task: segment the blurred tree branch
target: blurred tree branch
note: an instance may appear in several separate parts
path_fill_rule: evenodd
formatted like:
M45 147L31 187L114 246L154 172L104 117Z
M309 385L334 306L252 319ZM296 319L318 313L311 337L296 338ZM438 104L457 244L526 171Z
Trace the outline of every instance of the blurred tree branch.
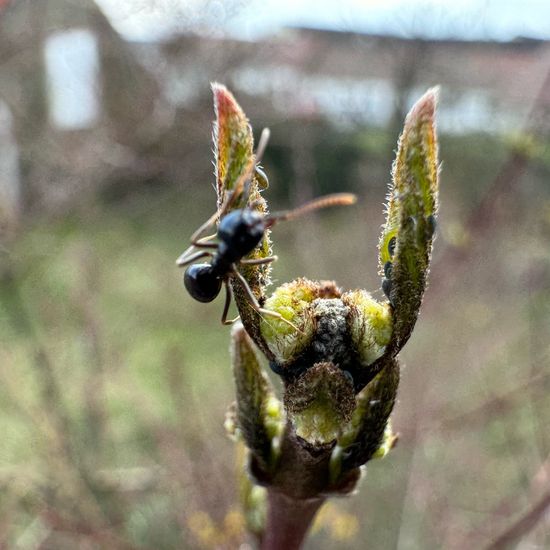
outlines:
M469 234L476 235L474 239L466 246L458 248L447 245L434 262L436 270L439 265L444 266L447 276L438 278L431 284L427 306L439 304L439 295L447 290L460 275L461 271L466 265L466 260L472 256L490 230L495 227L502 200L511 195L521 180L532 160L532 156L530 148L524 144L519 143L513 149L505 163L503 164L477 206L469 215L464 225ZM543 141L548 138L550 127L550 71L549 69L528 115L526 123L521 135L526 139L532 138Z
M510 548L536 527L540 520L543 518L550 508L550 489L540 499L519 518L509 526L492 542L486 548L486 550L505 550Z

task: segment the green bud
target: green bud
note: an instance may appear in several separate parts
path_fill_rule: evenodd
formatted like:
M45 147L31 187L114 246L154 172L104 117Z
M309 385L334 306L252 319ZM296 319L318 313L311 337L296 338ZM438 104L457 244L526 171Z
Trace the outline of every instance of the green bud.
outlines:
M342 297L342 301L350 307L349 325L353 346L357 351L362 364L366 367L383 355L390 340L392 332L392 316L390 307L386 304L382 304L371 297L369 293L363 290L358 290L346 293Z
M331 363L318 363L310 368L294 382L288 384L285 393L285 406L289 419L292 424L297 435L312 445L324 445L333 441L340 435L341 428L350 420L355 406L355 400L353 384L343 371Z
M386 220L379 242L379 266L384 278L382 287L390 301L380 303L363 289L342 293L334 283L299 279L277 288L269 298L264 292L270 281L270 264L236 266L264 311L258 312L238 279L232 275L230 281L243 326L237 325L232 333L232 355L238 400L224 422L228 433L245 444L249 451L247 462L256 482L273 486L294 498L311 498L331 491L340 494L351 491L360 475L359 467L371 459L385 456L396 442L389 420L395 402L399 380L399 367L396 356L409 337L416 322L427 280L438 205L438 156L435 122L436 90L429 90L416 104L407 116L393 167ZM218 207L226 205L229 197L233 196L222 215L235 208L254 208L266 215L267 205L259 193L267 187L267 177L256 165L252 132L247 118L231 94L221 85L213 85L216 112L215 139ZM248 524L259 532L265 510L265 491L248 484L246 494ZM276 397L267 377L261 368L257 351L253 343L264 353L274 371L280 373L284 386L284 406ZM260 259L271 256L271 244L267 230L264 238L247 259Z
M265 302L264 307L269 310L279 313L282 317L296 326L299 330L294 329L291 325L275 318L264 316L261 323L261 334L274 357L280 363L284 363L295 357L305 349L310 342L315 329L315 323L311 306L320 294L320 284L302 278L280 286L275 291Z

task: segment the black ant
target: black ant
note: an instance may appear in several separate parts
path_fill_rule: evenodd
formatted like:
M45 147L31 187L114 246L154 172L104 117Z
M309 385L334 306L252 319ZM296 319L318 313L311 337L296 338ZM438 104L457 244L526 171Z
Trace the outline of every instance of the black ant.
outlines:
M320 208L338 205L349 205L356 202L355 195L348 193L331 194L311 201L294 210L269 215L264 214L254 209L255 203L243 208L228 211L236 196L241 193L242 184L236 186L232 193L217 212L195 231L191 238L191 246L178 259L176 263L180 267L188 266L184 275L184 284L191 297L201 302L211 302L219 295L222 285L226 286L226 298L221 320L223 324L230 324L239 319L227 320L231 297L229 282L231 278L237 279L246 294L250 304L258 313L270 316L285 322L297 330L296 326L276 312L262 308L245 279L238 270L237 264L252 265L261 265L270 263L276 260L276 256L254 259L242 259L259 245L266 231L279 221L287 220ZM269 134L267 130L263 131L253 165L255 170L265 148ZM200 236L220 218L217 233L204 237ZM210 263L195 263L199 258L211 257ZM210 242L217 236L219 243ZM246 179L250 180L250 174Z

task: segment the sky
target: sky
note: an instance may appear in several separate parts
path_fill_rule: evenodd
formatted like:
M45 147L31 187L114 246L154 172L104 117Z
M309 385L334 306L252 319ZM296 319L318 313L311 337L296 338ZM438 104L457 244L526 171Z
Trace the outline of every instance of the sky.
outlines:
M336 30L383 34L392 34L409 37L509 40L519 36L550 39L550 0L298 0L96 0L118 31L128 39L142 41L159 40L179 31L197 30L251 40L273 33L286 26L302 26Z

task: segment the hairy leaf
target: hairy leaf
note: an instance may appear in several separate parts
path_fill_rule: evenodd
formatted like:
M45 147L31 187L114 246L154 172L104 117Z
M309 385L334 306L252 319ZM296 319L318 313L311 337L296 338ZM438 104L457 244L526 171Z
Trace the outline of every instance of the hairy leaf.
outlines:
M261 368L258 356L251 339L240 323L232 330L232 355L233 371L236 384L237 404L236 413L237 425L248 447L262 466L267 470L272 467L276 459L278 442L284 426L282 406L275 396L269 380Z
M392 171L393 183L390 191L386 223L383 229L379 245L380 268L385 277L384 286L393 307L394 326L391 347L394 354L406 343L415 324L425 288L431 253L438 201L438 151L434 120L438 89L431 89L413 107L406 118L403 132L399 141L397 155Z
M333 452L333 458L331 462L331 477L333 481L337 480L342 471L347 471L360 466L372 458L384 442L384 438L389 417L395 402L399 380L399 366L396 359L389 359L384 367L378 374L356 397L356 406L351 420L341 435Z

